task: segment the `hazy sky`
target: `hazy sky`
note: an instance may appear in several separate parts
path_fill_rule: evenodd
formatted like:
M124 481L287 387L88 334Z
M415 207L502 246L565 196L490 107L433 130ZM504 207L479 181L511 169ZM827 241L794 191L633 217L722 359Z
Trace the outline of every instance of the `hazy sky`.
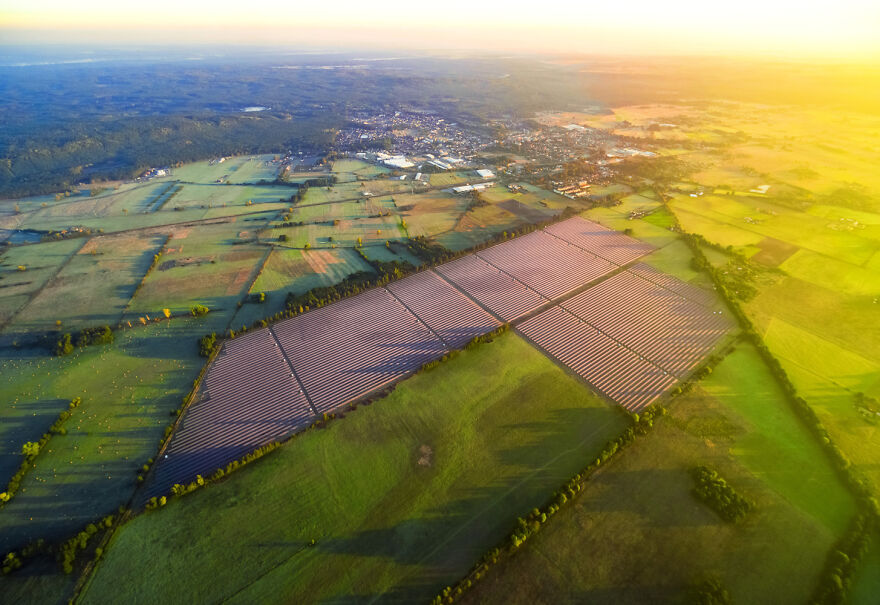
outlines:
M840 0L831 2L772 0L699 1L667 0L609 0L604 2L547 0L518 1L412 0L301 2L290 0L283 2L215 0L155 0L137 3L124 0L0 0L0 42L123 42L150 43L225 42L237 44L278 44L301 45L446 48L613 53L777 55L816 58L880 57L880 1Z

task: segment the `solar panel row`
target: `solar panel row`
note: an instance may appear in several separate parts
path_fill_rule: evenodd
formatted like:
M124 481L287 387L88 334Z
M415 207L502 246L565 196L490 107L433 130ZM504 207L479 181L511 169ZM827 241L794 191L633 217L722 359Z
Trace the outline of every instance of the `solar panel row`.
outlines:
M714 294L710 291L699 288L675 278L673 276L663 273L647 264L639 262L628 268L630 272L637 276L652 282L674 292L679 295L692 301L707 307L715 305L717 300Z
M453 349L462 347L475 337L486 333L498 327L500 323L475 303L463 295L455 288L433 271L424 271L388 285L387 289L404 305L441 338L448 347Z
M476 253L477 256L505 272L549 300L558 298L614 270L616 266L609 262L560 239L541 231L536 231Z
M540 231L512 240L396 282L245 335L224 344L223 350L207 373L201 399L189 407L153 477L151 495L166 493L172 483L191 481L197 473L205 475L272 440L281 439L311 423L314 415L328 412L410 374L424 364L501 324L487 310L503 321L513 321L613 270L615 266L590 249L604 251L610 260L632 257L632 252L610 253L615 245L642 251L643 245L583 220L577 217L563 222L559 233L574 233L578 241L568 242ZM602 381L611 397L618 397L626 405L642 405L657 389L651 370L633 361L631 354L608 339L589 338L593 344L585 344L580 357L596 356L595 365L633 376L619 378L620 384ZM632 377L642 372L644 380Z
M609 229L580 217L575 217L546 227L544 231L618 265L625 265L650 252L653 248L649 245L629 237L620 232Z
M324 413L377 389L417 369L425 363L443 355L448 350L433 333L384 288L378 288L279 323L272 327L318 413Z
M563 307L646 359L679 377L684 375L701 361L714 347L722 336L733 326L724 315L690 301L667 289L642 279L628 272L622 272L562 303Z
M534 342L548 354L567 366L607 396L631 411L637 411L653 401L675 382L675 378L634 354L559 306L554 306L517 326L517 330Z

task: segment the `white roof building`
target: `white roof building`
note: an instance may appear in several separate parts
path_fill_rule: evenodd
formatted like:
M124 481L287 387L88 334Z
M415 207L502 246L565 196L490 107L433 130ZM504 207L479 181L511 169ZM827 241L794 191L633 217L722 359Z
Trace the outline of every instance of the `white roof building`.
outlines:
M482 178L490 179L495 177L495 175L493 171L486 169L480 169L476 170L477 175L478 175Z

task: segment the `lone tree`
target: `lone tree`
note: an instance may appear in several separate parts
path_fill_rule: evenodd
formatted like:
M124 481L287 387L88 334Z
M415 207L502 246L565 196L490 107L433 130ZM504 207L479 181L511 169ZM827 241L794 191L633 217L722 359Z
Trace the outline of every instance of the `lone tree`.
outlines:
M69 354L73 351L73 346L70 333L64 333L59 339L56 343L54 350L54 354L57 356L63 356Z
M191 314L195 317L200 317L206 315L209 311L209 307L199 304L194 304L191 309Z

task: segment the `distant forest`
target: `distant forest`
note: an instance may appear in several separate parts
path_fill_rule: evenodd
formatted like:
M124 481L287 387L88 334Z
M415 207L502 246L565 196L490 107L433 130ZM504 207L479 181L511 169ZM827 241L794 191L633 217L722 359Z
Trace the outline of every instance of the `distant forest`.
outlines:
M566 79L531 61L400 59L392 61L368 61L335 54L286 57L235 57L194 61L133 59L81 63L0 67L0 193L0 197L15 197L57 191L85 182L132 177L149 167L243 153L326 150L349 110L411 107L434 110L464 120L499 114L519 114L576 97ZM268 107L262 112L242 112L243 107Z
M293 52L194 48L96 51L54 48L52 57L33 57L34 50L0 47L0 198L59 191L81 182L132 177L145 168L239 153L278 152L291 148L312 152L326 149L350 110L413 109L437 111L453 119L480 121L496 116L530 117L536 110L598 111L629 104L727 99L745 102L824 105L880 114L878 98L863 93L880 85L880 68L860 68L856 79L849 65L819 72L804 64L739 62L723 59L656 58L622 61L606 57L390 57L367 53L298 54ZM252 106L268 107L266 111L242 112Z

